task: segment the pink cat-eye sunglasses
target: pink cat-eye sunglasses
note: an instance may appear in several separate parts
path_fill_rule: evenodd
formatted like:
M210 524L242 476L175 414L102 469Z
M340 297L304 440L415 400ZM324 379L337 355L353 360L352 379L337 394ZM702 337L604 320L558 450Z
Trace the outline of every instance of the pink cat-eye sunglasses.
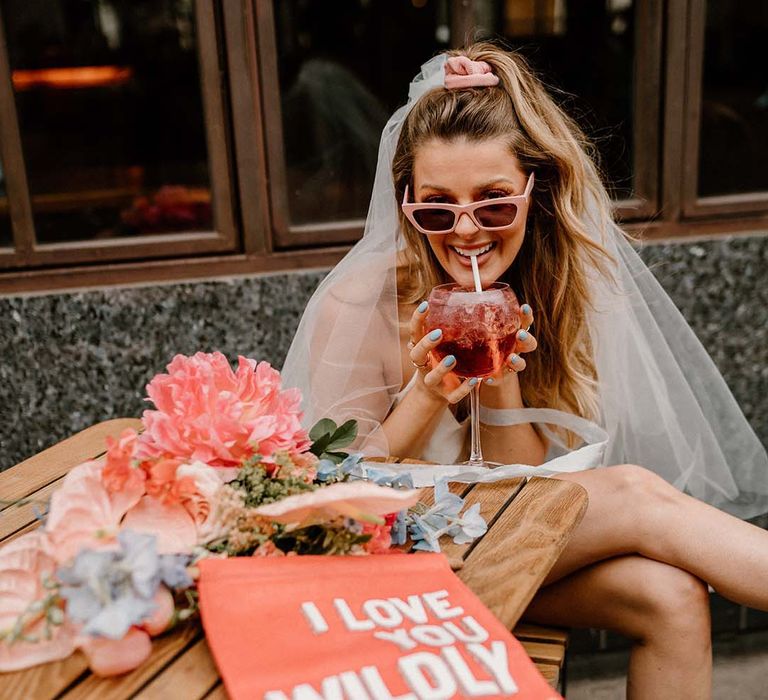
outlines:
M406 185L403 201L401 206L404 214L417 230L425 234L450 234L455 228L462 213L467 213L477 227L484 230L496 230L511 227L516 221L520 213L527 210L528 202L534 183L534 173L530 172L524 194L483 200L464 205L428 202L424 203L408 203L409 186Z

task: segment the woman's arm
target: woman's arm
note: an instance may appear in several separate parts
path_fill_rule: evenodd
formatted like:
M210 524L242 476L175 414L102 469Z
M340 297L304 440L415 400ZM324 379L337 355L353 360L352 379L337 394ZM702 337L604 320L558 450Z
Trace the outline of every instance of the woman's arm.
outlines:
M524 408L521 391L519 373L525 369L526 363L521 354L535 351L537 347L537 340L528 330L533 323L533 311L529 304L522 304L520 321L522 329L517 332L515 351L506 359L504 370L490 380L486 380L481 388L480 405L489 409L519 409ZM494 426L482 423L481 411L481 438L486 459L504 464L513 464L517 463L540 465L545 461L548 447L547 442L530 423L504 426Z
M417 369L410 389L382 423L382 429L388 441L390 454L402 457L409 456L413 457L420 456L424 447L437 425L443 412L466 396L477 380L458 378L453 371L456 362L454 356L448 356L436 364L430 353L441 342L442 330L436 329L425 335L423 326L428 304L424 301L412 313L409 326L408 354L405 359L405 365L409 362Z
M382 430L386 436L391 454L400 457L417 457L421 455L424 447L440 419L441 414L448 407L448 402L428 392L422 390L423 383L419 379L405 395L402 400L387 417L382 424Z
M530 423L506 426L493 426L481 423L481 437L484 457L488 460L505 464L523 464L540 465L545 461L547 450L546 441L534 428ZM521 394L519 378L515 371L505 372L504 377L496 378L492 384L484 383L481 389L480 403L483 407L491 409L518 409L524 407Z

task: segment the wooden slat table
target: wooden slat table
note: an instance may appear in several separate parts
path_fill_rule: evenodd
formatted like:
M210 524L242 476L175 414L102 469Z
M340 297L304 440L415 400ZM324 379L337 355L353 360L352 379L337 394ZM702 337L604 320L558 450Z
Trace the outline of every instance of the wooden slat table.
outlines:
M513 629L559 555L588 505L585 490L574 484L553 479L534 478L528 481L516 479L494 484L464 485L454 484L452 490L464 494L468 506L478 502L490 528L484 537L470 544L458 546L445 538L441 544L459 576L509 629ZM132 672L116 678L100 679L89 672L84 656L79 651L66 660L14 673L0 674L1 697L5 700L46 700L56 698L106 700L138 697L143 698L226 699L226 694L198 623L192 623L155 639L151 659ZM35 511L72 467L103 452L106 435L118 436L125 428L139 428L138 419L120 419L98 424L0 474L0 542L8 541L37 526ZM559 631L521 625L515 632L548 680L556 686L559 666L557 636ZM24 506L7 506L5 502L22 498L31 501Z

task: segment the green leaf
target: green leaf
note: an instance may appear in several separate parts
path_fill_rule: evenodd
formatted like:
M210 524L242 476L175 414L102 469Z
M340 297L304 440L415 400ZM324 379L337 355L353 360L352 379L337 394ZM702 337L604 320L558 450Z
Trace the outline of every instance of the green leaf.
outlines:
M324 452L331 440L332 436L329 434L325 434L314 442L310 448L310 452L321 459Z
M325 448L326 451L330 451L337 450L350 444L354 441L358 433L358 425L356 420L349 420L336 429L332 436L330 443Z
M337 430L337 424L332 420L327 418L323 418L314 425L309 432L309 437L311 440L316 441L326 435L334 435Z

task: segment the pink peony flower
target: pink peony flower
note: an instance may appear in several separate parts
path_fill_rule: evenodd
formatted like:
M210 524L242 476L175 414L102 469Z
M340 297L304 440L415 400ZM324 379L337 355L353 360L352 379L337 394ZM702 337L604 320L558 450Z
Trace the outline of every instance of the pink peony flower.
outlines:
M352 518L356 520L381 522L381 516L410 507L419 500L420 494L419 490L398 490L364 481L338 483L306 493L291 496L275 502L260 506L253 511L257 514L279 523L307 525L312 523L327 522L339 516Z
M225 356L219 352L209 353L200 352L191 357L176 355L167 367L168 373L155 376L147 387L147 394L157 409L145 411L142 419L145 429L140 438L139 457L171 456L187 461L200 461L215 467L236 467L258 452L266 462L272 462L275 452L284 451L292 455L306 451L310 445L307 433L301 426L300 393L297 389L282 390L280 374L267 363L239 357L237 369L234 373Z
M37 642L16 641L12 643L0 642L0 672L14 671L68 657L74 651L76 628L66 620L60 625L51 626L52 637L45 639L45 623L42 612L37 615L29 615L31 605L44 599L48 592L43 586L43 576L53 577L57 564L51 552L51 546L43 532L35 531L16 538L0 549L0 632L5 632L14 627L21 615L26 614L23 631L26 635L40 638Z

